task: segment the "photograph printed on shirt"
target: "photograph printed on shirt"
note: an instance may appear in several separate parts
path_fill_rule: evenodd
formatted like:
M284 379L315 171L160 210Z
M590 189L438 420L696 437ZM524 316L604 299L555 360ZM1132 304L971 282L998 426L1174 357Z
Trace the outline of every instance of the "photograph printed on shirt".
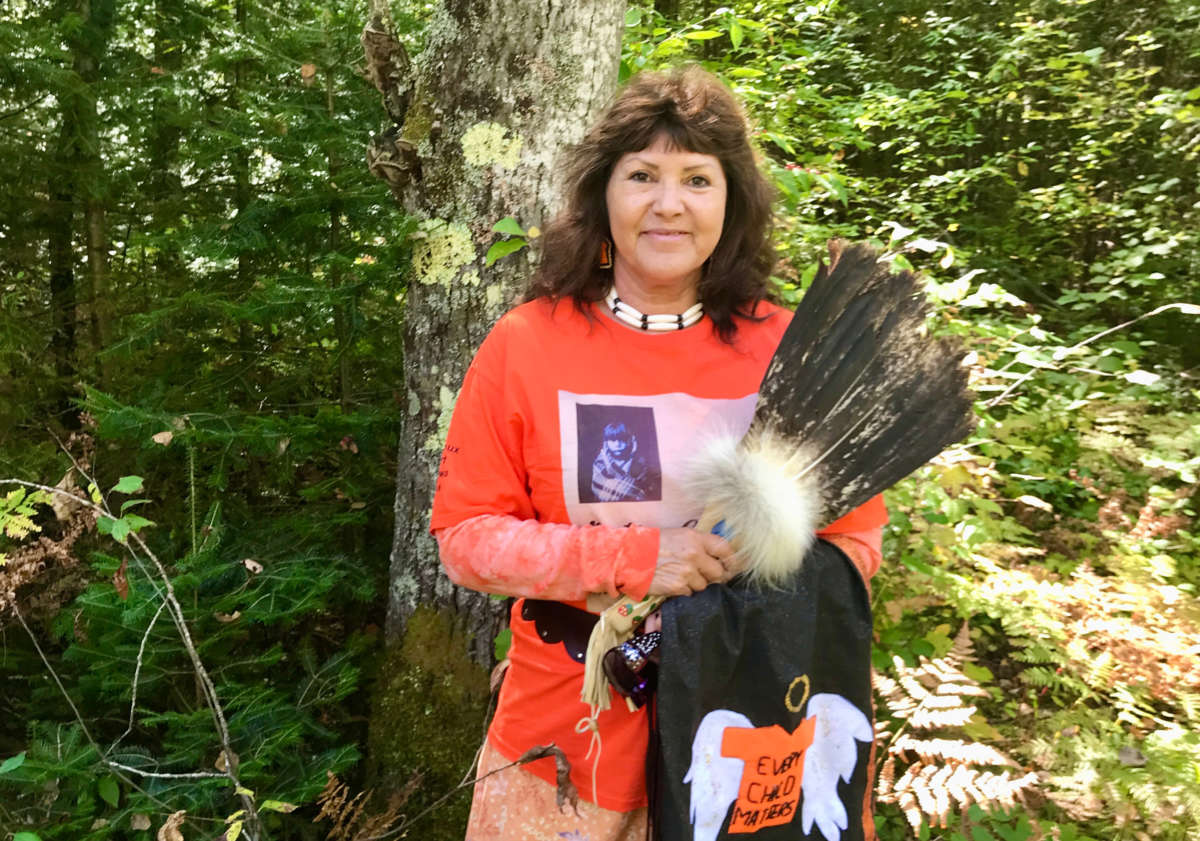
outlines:
M662 499L662 478L653 408L647 407L578 403L576 407L578 440L578 493L581 502L657 501Z
M701 510L688 496L684 484L688 464L707 436L732 434L742 436L752 420L756 395L733 399L711 399L680 393L650 395L580 394L558 391L563 497L570 521L577 524L625 525L632 522L659 527L676 527L694 523Z

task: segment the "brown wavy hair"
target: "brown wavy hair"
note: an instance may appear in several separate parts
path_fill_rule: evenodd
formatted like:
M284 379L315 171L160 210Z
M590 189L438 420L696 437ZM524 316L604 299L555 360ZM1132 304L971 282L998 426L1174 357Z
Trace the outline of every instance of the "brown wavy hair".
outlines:
M565 209L548 225L542 239L542 259L525 292L526 301L545 296L555 301L570 298L585 312L587 303L601 300L612 283L612 271L598 266L602 242L610 237L605 191L615 164L624 154L644 150L662 135L674 148L718 157L728 184L723 229L719 242L702 269L698 294L723 341L731 342L737 328L735 317L752 318L757 302L774 298L768 280L776 255L771 241L773 189L759 169L748 136L748 121L740 104L720 80L696 66L635 75L620 91L598 123L566 154Z

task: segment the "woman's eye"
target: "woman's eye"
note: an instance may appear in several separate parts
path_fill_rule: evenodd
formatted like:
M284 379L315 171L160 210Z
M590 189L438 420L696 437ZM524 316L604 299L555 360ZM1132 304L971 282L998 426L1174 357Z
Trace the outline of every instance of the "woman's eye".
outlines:
M709 179L705 176L695 175L690 178L688 182L691 187L704 187L709 185L710 183Z
M629 176L629 179L638 182L645 182L650 180L650 175L645 171L640 170L632 172Z

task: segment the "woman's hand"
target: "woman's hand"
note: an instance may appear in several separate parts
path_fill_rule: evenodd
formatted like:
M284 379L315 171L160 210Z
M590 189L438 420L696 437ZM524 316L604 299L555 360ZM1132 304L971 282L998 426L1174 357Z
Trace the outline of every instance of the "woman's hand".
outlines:
M655 572L647 594L667 596L688 595L704 589L711 583L727 581L741 569L733 557L733 550L729 543L716 535L687 528L660 529L659 553Z

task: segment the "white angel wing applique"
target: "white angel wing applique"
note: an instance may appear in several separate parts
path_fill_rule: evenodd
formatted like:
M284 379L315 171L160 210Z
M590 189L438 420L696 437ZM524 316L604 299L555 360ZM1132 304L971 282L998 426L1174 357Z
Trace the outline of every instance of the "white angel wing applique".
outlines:
M839 841L841 832L848 827L848 817L837 791L839 779L849 781L858 759L858 742L871 742L874 736L870 721L858 708L841 696L822 692L811 697L807 707L808 716L817 718L813 740L805 755L802 783L803 802L801 815L803 832L807 835L815 822L826 841Z
M690 784L690 819L693 826L693 841L715 841L730 806L737 798L744 765L744 760L721 755L722 738L726 727L752 728L754 724L745 716L730 710L716 709L704 716L693 739L692 762L682 782Z

